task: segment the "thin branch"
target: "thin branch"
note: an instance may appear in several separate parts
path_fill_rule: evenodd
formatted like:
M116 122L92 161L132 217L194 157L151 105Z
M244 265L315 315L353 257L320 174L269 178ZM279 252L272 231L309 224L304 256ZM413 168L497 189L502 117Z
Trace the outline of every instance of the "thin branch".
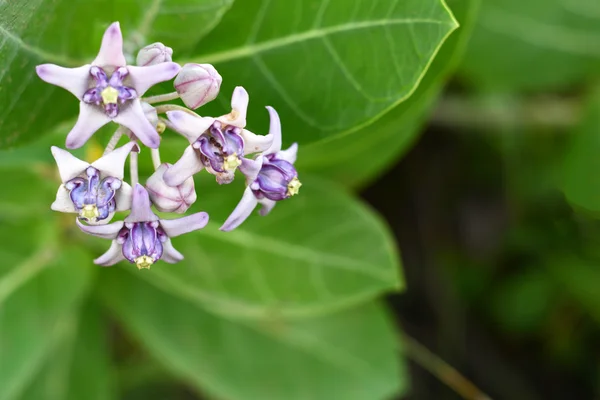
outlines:
M145 103L151 104L169 101L177 99L180 97L177 91L174 92L152 96L146 98L142 98L142 101L147 102Z

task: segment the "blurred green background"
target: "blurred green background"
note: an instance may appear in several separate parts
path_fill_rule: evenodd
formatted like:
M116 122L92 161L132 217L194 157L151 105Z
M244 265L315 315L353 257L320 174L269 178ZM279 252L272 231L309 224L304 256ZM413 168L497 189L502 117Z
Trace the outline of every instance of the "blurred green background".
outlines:
M386 399L600 399L600 223L600 3L596 0L211 0L0 0L0 347L0 400L93 399L359 400ZM59 180L48 146L61 146L77 115L77 101L67 92L38 80L33 67L39 63L79 66L94 58L105 27L120 20L129 59L144 45L159 40L174 49L174 61L213 63L225 80L218 99L196 111L203 116L226 113L232 89L240 84L250 92L249 129L263 135L268 129L265 105L273 105L281 115L285 145L298 141L301 194L278 205L269 217L252 216L241 228L228 234L217 230L242 195L242 178L222 188L206 173L196 177L198 200L190 211L208 211L212 220L204 230L173 240L186 259L177 265L157 264L145 272L125 263L110 269L91 264L109 243L82 235L71 216L49 211ZM172 132L165 133L161 153L164 161L175 162L187 143ZM115 125L101 130L76 156L89 159L106 145ZM153 173L148 150L140 154L142 178ZM166 83L152 93L173 91Z

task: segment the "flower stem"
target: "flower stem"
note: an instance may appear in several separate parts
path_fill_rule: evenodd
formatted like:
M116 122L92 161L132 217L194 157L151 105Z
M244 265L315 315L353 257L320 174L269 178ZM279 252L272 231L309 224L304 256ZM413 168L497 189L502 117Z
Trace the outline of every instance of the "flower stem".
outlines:
M190 110L184 107L177 105L171 104L168 104L164 105L160 105L156 107L156 110L158 114L166 113L166 112L170 111L174 111L176 110L186 112L192 115L197 116L197 114Z
M151 152L152 162L155 170L158 169L161 164L161 160L160 153L159 149L151 149Z
M130 155L130 172L131 186L134 188L139 181L138 164L138 153L136 152L131 152Z
M119 126L119 127L115 132L111 138L104 151L103 155L105 155L113 151L121 138L125 133L127 129L122 126Z
M169 93L153 96L151 96L146 98L142 98L142 102L143 101L149 104L153 104L156 103L169 101L177 99L180 97L178 93L176 91L174 92Z
M484 393L476 386L459 372L413 338L404 333L399 340L402 349L408 357L452 389L459 395L466 400L492 400L489 396Z

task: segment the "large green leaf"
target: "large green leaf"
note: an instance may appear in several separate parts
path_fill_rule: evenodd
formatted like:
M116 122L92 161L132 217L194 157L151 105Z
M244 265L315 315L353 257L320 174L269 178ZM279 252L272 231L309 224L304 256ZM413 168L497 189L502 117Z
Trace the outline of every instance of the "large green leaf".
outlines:
M266 126L267 114L264 110L264 105L272 105L280 112L285 131L284 140L288 143L295 141L305 144L326 138L332 138L371 123L412 94L444 40L458 25L442 0L292 0L282 1L260 0L246 0L237 3L225 16L221 24L200 43L195 61L214 63L224 79L221 98L223 103L235 85L245 85L251 96L251 127ZM216 109L210 106L203 113Z
M505 91L562 87L578 83L595 72L600 68L600 48L596 45L600 40L600 2L593 0L485 0L482 6L481 15L462 69L464 79L486 89Z
M155 0L149 1L127 0L114 1L96 0L23 0L23 1L0 1L0 133L0 148L30 140L46 133L60 122L75 116L78 111L78 104L71 94L62 89L42 82L35 74L35 65L46 62L69 66L78 66L90 61L98 50L102 32L112 22L120 19L126 40L126 47L132 58L139 47L157 40L166 42L177 51L191 47L209 30L215 25L233 0Z
M600 177L597 173L600 168L600 126L600 90L598 88L591 97L583 120L580 126L572 136L572 142L567 152L563 166L563 174L562 189L570 203L582 209L587 210L599 215L600 211Z
M176 374L200 390L218 398L230 400L277 399L322 399L369 400L386 399L406 389L406 372L398 360L394 332L381 307L372 304L320 318L290 321L275 316L257 321L235 321L216 317L189 303L168 295L116 269L103 274L102 285L104 297L123 324L155 357Z
M410 98L396 107L376 122L361 129L351 131L344 135L339 135L333 138L320 140L303 147L301 156L298 161L298 168L327 177L351 186L359 186L375 176L409 148L421 130L423 124L449 75L456 67L462 56L470 36L479 4L479 0L449 0L448 4L461 25L458 31L448 39L415 92Z
M219 187L213 182L203 181L197 208L210 212L211 222L203 230L174 239L173 243L187 258L176 265L158 264L149 272L126 267L137 275L172 293L227 315L258 316L273 314L292 316L304 316L324 313L371 299L385 291L403 287L399 258L389 231L378 217L369 209L332 184L308 177L303 177L304 185L300 195L277 205L269 216L263 217L253 214L243 225L232 232L222 232L217 229L239 200L243 189L242 182Z
M61 255L54 246L52 236L41 237L41 245L28 257L24 258L8 272L0 276L0 388L0 400L16 399L34 377L52 351L72 329L73 315L89 285L92 271L89 265L89 255L75 248L69 248ZM15 258L9 257L7 262L12 262ZM35 242L33 236L29 242ZM24 240L21 235L18 240Z
M101 318L100 309L94 305L88 304L78 313L73 313L63 336L55 347L55 349L34 381L29 384L26 392L21 396L21 400L79 400L83 399L96 400L111 400L117 398L113 376L109 359L110 354L105 335L105 327Z

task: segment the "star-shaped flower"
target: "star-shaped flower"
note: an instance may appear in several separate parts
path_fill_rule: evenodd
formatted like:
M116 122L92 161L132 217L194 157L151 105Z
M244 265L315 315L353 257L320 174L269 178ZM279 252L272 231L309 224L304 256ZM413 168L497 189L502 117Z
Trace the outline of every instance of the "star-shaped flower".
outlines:
M142 109L140 98L149 88L158 83L169 80L176 76L180 69L178 63L166 62L148 66L135 66L127 65L123 51L123 40L119 23L115 22L108 27L104 34L98 55L92 63L75 68L66 68L51 64L44 64L37 66L36 70L39 77L46 82L62 87L76 96L80 101L79 119L66 138L66 147L72 149L81 147L100 128L112 120L128 128L144 145L156 149L160 143L160 138L155 128L146 118Z
M270 147L273 140L271 135L263 136L257 135L245 129L246 123L246 116L249 99L248 92L242 87L236 87L233 93L231 103L232 110L229 114L216 118L194 116L188 113L180 111L169 111L167 115L174 129L188 139L190 145L184 152L181 158L164 175L165 182L170 186L177 186L204 168L217 177L217 182L224 184L230 183L234 178L234 172L242 163L244 155L264 151Z
M263 216L268 214L277 202L291 197L298 194L301 183L298 178L297 172L293 165L297 157L297 143L292 144L287 150L281 150L281 126L278 114L272 107L267 107L270 113L271 121L269 136L273 137L272 146L254 160L245 159L239 169L246 175L247 187L240 202L220 229L224 231L231 231L244 222L259 203L263 206L259 213Z
M77 158L66 151L57 147L53 146L51 150L57 164L62 182L58 190L56 199L51 206L51 210L69 213L77 213L81 219L91 224L105 224L110 221L115 212L128 210L131 205L132 188L123 179L125 162L130 152L140 150L134 142L129 143L109 153L90 164Z
M201 212L177 219L169 220L160 219L153 213L148 193L141 184L137 184L134 189L131 213L125 220L101 226L87 226L77 221L79 228L84 232L94 236L112 240L111 246L107 252L93 262L103 266L109 266L126 259L131 263L135 263L139 269L148 268L160 259L168 263L177 263L185 257L172 246L170 238L178 236L205 227L209 218L207 213Z

